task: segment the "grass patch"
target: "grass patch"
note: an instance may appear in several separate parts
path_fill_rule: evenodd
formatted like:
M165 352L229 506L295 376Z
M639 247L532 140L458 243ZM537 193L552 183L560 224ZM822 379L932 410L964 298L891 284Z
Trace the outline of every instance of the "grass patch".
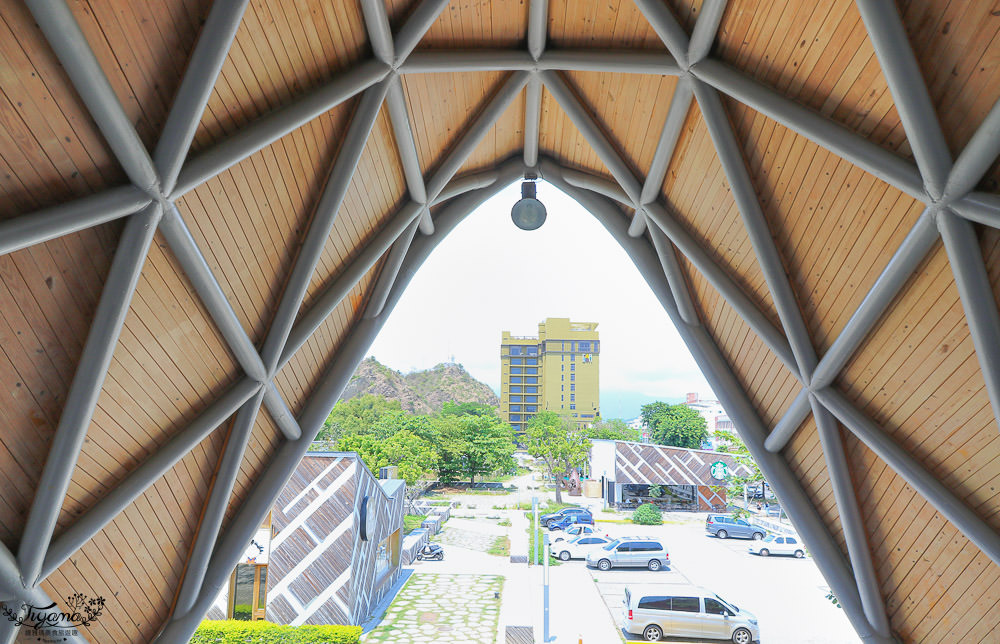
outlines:
M510 553L510 547L511 543L509 538L505 536L497 536L491 546L487 551L487 554L503 557L509 557Z
M509 527L512 525L510 520L506 518L502 519L498 521L498 526Z
M420 527L421 523L426 519L427 515L404 515L403 519L404 529L404 534L408 534L415 529Z

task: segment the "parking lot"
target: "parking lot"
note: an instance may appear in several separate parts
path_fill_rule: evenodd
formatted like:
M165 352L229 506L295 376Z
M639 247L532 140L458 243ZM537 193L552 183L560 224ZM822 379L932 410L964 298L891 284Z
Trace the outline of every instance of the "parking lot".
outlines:
M670 551L671 567L654 573L643 569L599 571L591 568L589 572L595 582L611 618L619 624L625 585L629 584L672 583L692 583L710 589L729 601L755 614L759 620L762 644L797 644L801 643L834 644L859 642L844 613L826 598L828 589L813 560L773 556L765 558L747 553L748 539L721 539L706 535L703 522L691 521L659 526L641 526L598 523L601 530L612 536L647 535L662 538ZM713 641L669 638L673 642L704 642ZM575 560L564 565L584 566L584 562Z

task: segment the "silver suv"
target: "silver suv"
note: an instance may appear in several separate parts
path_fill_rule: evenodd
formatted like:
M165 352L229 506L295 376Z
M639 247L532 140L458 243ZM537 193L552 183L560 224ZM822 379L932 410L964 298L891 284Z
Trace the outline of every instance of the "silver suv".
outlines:
M670 564L669 553L658 537L622 537L600 548L596 548L587 554L586 562L588 567L596 567L604 572L614 567L645 567L652 571L657 571Z
M725 515L709 514L706 518L705 530L710 534L713 534L722 540L731 537L750 538L756 540L763 539L766 534L766 530L760 526L754 525L743 519L733 517Z
M628 633L642 636L647 641L658 641L665 637L683 637L719 639L729 639L735 644L747 644L760 639L758 623L754 615L733 605L709 590L697 586L674 584L658 584L654 585L627 585L625 591L621 627Z

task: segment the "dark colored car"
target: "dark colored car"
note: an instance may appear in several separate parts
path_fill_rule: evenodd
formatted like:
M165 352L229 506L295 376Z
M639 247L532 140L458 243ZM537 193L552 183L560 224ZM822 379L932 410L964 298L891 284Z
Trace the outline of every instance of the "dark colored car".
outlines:
M593 519L591 513L587 508L577 507L565 508L559 512L542 515L539 520L542 525L549 527L551 523L562 519L566 516L574 519L569 523L580 523L593 524ZM587 517L584 519L576 520L576 517Z
M707 532L716 536L721 539L732 537L750 538L756 540L763 539L766 534L766 530L759 526L754 525L743 519L739 519L724 515L713 514L709 514L706 519L706 523L705 528Z
M564 530L570 526L578 524L584 524L593 525L594 523L592 516L589 512L585 514L577 514L569 515L549 521L547 525L550 531Z

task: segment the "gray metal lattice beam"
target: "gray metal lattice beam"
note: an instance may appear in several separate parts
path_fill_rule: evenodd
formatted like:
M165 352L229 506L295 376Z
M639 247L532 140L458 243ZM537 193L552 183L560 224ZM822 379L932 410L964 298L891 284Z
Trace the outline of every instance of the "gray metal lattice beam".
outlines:
M65 235L82 230L135 213L151 203L151 198L133 185L128 185L113 188L52 207L0 221L0 256Z
M844 561L842 553L789 467L779 456L769 453L763 446L766 429L715 343L702 327L686 324L675 307L668 288L657 276L659 266L655 256L642 241L628 236L624 214L602 197L563 184L559 186L591 212L626 250L672 320L679 333L698 362L726 411L741 429L741 434L753 456L787 508L799 532L809 544L818 565L833 589L858 633L865 640L890 643L892 639L873 632L864 612L853 575ZM558 179L546 177L558 185Z
M681 74L681 69L672 58L661 53L638 50L606 50L580 49L546 50L537 61L526 51L506 49L471 49L463 50L415 52L407 61L398 67L401 74L420 73L445 73L487 71L585 71L677 76Z
M108 370L162 211L160 203L153 203L129 219L120 238L108 275L49 450L27 518L17 554L21 573L27 584L33 587L38 583L44 559Z
M208 497L199 523L195 540L190 552L173 610L175 614L185 615L191 608L196 600L229 503L244 455L266 391L263 387L240 407L231 426Z
M219 398L209 405L186 427L175 434L165 443L156 449L137 467L126 475L117 485L79 517L64 532L54 539L45 557L41 578L47 577L81 547L95 536L126 507L159 479L196 446L230 417L252 396L259 390L260 384L248 378L243 378L225 391Z
M232 135L208 148L186 162L179 173L176 186L169 194L169 200L175 200L249 156L382 80L390 71L390 67L378 61L368 60L337 76L328 83L257 119Z
M920 70L894 2L883 2L875 0L857 0L856 3L888 85L929 196L936 200L942 198L945 183L952 166L951 156Z
M977 184L1000 155L1000 100L997 100L986 117L958 157L950 172L945 186L943 199L948 200L960 196L966 196Z
M25 2L66 72L111 149L134 185L152 196L159 196L159 181L150 156L123 108L72 12L63 0L26 0Z
M365 91L345 135L339 152L331 167L326 183L319 198L311 221L305 234L264 343L261 356L267 379L273 377L281 354L329 238L335 222L387 93L391 80L387 79Z
M928 201L919 171L913 164L850 130L718 61L708 58L690 68L695 76L735 99L796 132L836 155L846 160L918 200Z
M267 371L261 358L243 327L176 206L171 204L161 222L161 231L171 251L191 283L245 373L258 382L264 382L267 378Z
M832 388L825 388L813 392L819 401L836 416L853 433L929 502L985 554L996 563L1000 565L1000 535L932 474L904 448L897 444L889 435L862 412L840 392Z
M192 53L153 155L153 162L160 176L161 192L167 195L172 191L202 116L237 32L249 0L232 0L228 2L214 2Z
M192 607L185 615L173 615L155 639L154 644L181 644L188 641L200 622L202 616L228 579L234 566L245 549L246 545L263 520L273 501L281 491L346 385L350 377L364 356L399 296L389 298L383 315L359 320L339 348L334 362L328 367L299 418L303 431L302 438L283 442L276 454L257 478L254 487L220 537L209 562L199 595ZM445 207L443 212L460 211L471 212L507 184L498 182L492 186L467 193ZM405 270L401 272L404 282L397 283L402 288L412 272ZM437 230L433 236L425 236L420 239L440 239L444 231Z

